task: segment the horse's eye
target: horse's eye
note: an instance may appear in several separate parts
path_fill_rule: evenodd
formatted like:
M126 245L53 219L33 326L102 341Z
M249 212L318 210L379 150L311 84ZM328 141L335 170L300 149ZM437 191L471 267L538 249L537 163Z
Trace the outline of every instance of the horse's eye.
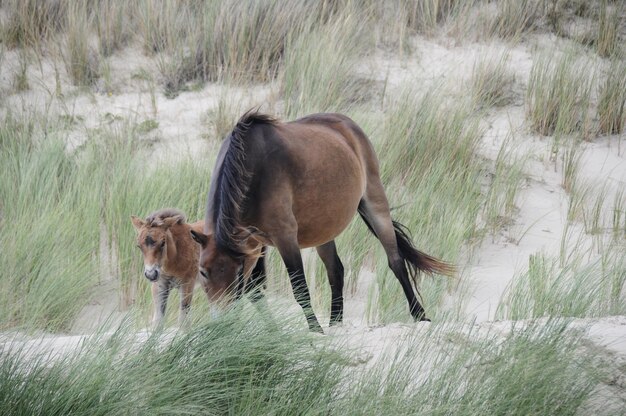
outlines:
M160 249L163 249L166 243L164 240L160 245Z
M200 270L201 275L206 278L208 279L208 275L206 271L202 270Z

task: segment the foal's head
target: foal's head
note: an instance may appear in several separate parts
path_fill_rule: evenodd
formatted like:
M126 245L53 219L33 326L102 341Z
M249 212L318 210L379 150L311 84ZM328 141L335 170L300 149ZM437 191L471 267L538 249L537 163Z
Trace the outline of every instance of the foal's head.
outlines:
M151 216L145 221L135 216L131 216L131 220L133 225L137 231L137 246L142 252L144 260L144 274L146 278L152 282L156 281L160 276L163 262L167 255L167 249L168 243L173 245L173 240L169 229L172 225L185 220L179 216L174 216L165 218L155 217Z

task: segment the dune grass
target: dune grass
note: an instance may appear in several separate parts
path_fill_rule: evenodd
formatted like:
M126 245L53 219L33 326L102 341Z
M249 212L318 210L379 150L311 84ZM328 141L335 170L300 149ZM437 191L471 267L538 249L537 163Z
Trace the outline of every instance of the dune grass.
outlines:
M593 390L595 374L584 365L586 359L577 354L579 335L569 329L566 321L549 320L545 322L511 325L509 334L482 333L476 328L469 330L459 325L433 326L428 332L404 338L398 351L385 357L386 366L376 366L354 382L354 388L349 392L345 403L339 403L339 413L359 413L363 408L367 414L389 413L401 415L464 414L470 415L495 414L525 415L530 414L575 414L586 406L586 402ZM596 411L601 409L591 406Z
M141 337L127 327L92 337L74 352L50 361L28 349L13 349L5 344L1 348L0 408L3 414L74 414L79 415L150 414L296 414L317 413L320 406L325 406L339 381L341 366L347 360L325 346L325 342L295 331L269 328L266 322L231 314L218 321L200 324L188 332L169 334L157 332Z
M623 4L616 4L611 7L609 0L602 0L598 18L597 35L595 45L598 54L603 57L609 57L617 55L621 53L620 40L619 36L620 30L620 14L623 10Z
M67 125L55 125L47 115L6 116L0 125L0 329L67 331L102 279L115 278L122 308L129 308L138 321L86 344L74 354L54 359L0 343L0 413L5 414L231 414L562 414L601 413L606 410L587 400L598 381L580 338L561 319L532 320L544 316L594 317L626 313L623 306L626 269L621 255L626 227L623 192L616 194L613 205L578 182L579 147L570 142L564 155L563 187L571 194L571 220L582 220L582 228L599 239L612 235L593 262L580 252L569 252L565 238L560 259L541 254L530 257L528 271L515 277L498 309L498 318L529 319L502 333L484 334L483 328L462 322L465 288L454 294L455 306L442 301L450 291L462 286L463 278L422 277L418 284L424 306L433 324L418 324L395 342L396 350L380 361L359 362L344 340L307 334L279 256L271 250L268 277L272 297L285 297L286 307L272 298L274 312L293 306L298 315L292 320L279 315L277 326L244 301L220 319L205 322L207 300L197 291L189 329L173 334L156 332L143 338L134 331L149 315L150 299L129 217L169 206L184 210L191 221L202 218L217 144L211 137L225 135L239 115L225 94L212 117L206 155L165 162L157 158L142 134L158 125L155 94L152 90L153 119L128 121L83 131L87 140L75 150L66 147ZM524 177L524 157L514 157L504 145L493 165L476 156L484 126L476 109L505 103L511 83L505 56L494 61L477 60L471 95L453 97L443 88L426 89L408 85L381 101L387 87L369 79L358 63L379 47L391 44L410 59L411 35L434 36L468 12L474 3L444 0L377 2L242 1L189 2L141 0L125 4L102 0L86 11L84 3L4 1L7 21L1 30L2 48L22 48L24 83L32 54L58 43L73 83L92 87L108 75L107 57L136 41L157 66L166 95L173 97L192 83L214 82L245 86L260 82L276 84L276 114L287 120L315 111L340 111L352 116L374 142L393 218L407 226L418 249L460 265L487 233L497 234L514 214L516 196ZM588 134L593 84L574 52L552 62L546 55L535 57L526 100L528 120L535 132L562 137ZM406 301L380 245L358 217L336 241L346 272L346 293L367 293L364 308L369 323L411 322ZM516 41L537 28L544 16L538 2L503 2L491 6L497 13L489 35ZM610 94L620 90L623 68L616 63L598 94L598 118L605 134L623 132L623 96ZM312 249L304 255L306 270L318 318L327 319L331 295L323 266ZM108 244L107 259L103 259L102 244ZM169 318L178 312L170 305Z
M284 114L288 120L313 112L328 111L348 111L353 104L358 102L372 92L367 91L366 85L360 84L354 76L355 59L364 49L366 42L363 38L367 36L358 19L348 14L342 19L313 29L294 39L288 44L281 84L281 94L284 99Z
M391 206L396 207L392 212L392 217L404 224L412 233L416 247L433 255L453 263L459 259L463 248L477 233L477 216L485 199L480 189L479 176L483 165L475 155L476 147L483 131L463 103L447 103L441 90L434 89L421 96L408 88L389 109L379 132L380 136L372 135L372 139L379 155L385 155L381 160L381 174ZM375 259L377 284L372 295L369 314L371 321L397 319L400 313L406 315L406 304L399 285L387 266L386 257L377 249ZM434 315L443 291L451 281L426 277L422 281L422 297Z
M607 71L606 77L600 85L598 95L598 106L599 130L599 134L619 134L624 132L626 125L626 64L623 60L617 59L613 59L610 64Z
M590 125L589 105L591 96L592 85L592 78L589 74L589 66L576 60L576 55L571 52L567 52L556 61L546 54L542 54L536 57L531 70L526 97L527 118L533 130L541 135L568 134L576 132L585 135L589 133Z
M508 68L509 62L509 56L506 54L502 54L493 58L481 57L476 61L472 72L471 85L472 95L477 107L481 108L486 107L506 105L511 100L512 92L511 91L515 78Z
M0 260L1 279L0 302L2 312L0 327L27 326L56 330L67 328L88 297L90 287L98 278L98 254L100 214L100 193L102 188L92 160L78 161L67 154L62 137L54 136L39 141L42 127L33 121L9 117L0 127L0 164L2 172L0 183L0 237L3 254Z
M495 35L507 39L517 39L524 34L533 30L537 26L537 21L543 14L543 2L536 0L503 0L497 3L497 17L492 21L491 32Z
M3 414L73 414L106 415L143 413L160 414L373 414L388 412L399 415L464 414L575 414L583 409L603 412L597 405L587 401L600 375L594 373L587 353L579 350L579 335L568 328L567 321L552 320L514 325L503 333L482 333L475 327L469 333L460 325L436 325L398 339L393 352L384 354L376 361L362 362L345 357L350 351L340 341L303 334L281 317L279 329L263 320L247 318L232 312L219 320L200 324L187 332L150 334L142 337L126 328L92 337L75 350L50 360L18 342L2 344L0 348L0 409Z
M140 142L132 125L128 124L121 130L112 129L92 131L86 143L74 153L67 152L62 127L56 134L44 135L43 127L54 130L53 125L40 116L22 120L9 117L1 127L0 136L2 165L0 238L3 243L1 305L4 312L1 319L3 327L28 326L52 330L67 329L80 309L89 300L92 286L102 280L100 257L101 226L108 232L108 241L118 261L119 281L126 307L138 300L142 305L147 284L140 280L140 255L134 247L134 231L130 222L130 214L145 216L162 207L173 206L184 210L192 221L202 217L212 164L210 160L201 164L190 159L171 164L154 162L146 157L145 146Z
M539 253L530 257L527 271L515 277L500 304L496 315L500 318L514 320L543 317L595 317L615 315L623 315L626 311L624 307L623 298L626 287L626 264L619 243L605 248L601 256L597 259L588 263L583 262L580 255L569 256L570 261L561 266L559 260Z

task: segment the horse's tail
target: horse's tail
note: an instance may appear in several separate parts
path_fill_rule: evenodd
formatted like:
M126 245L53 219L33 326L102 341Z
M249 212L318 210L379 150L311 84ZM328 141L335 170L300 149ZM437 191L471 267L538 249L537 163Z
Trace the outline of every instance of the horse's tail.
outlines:
M406 227L400 223L392 220L399 254L405 263L413 281L416 283L417 274L420 271L430 274L434 273L453 277L456 273L456 267L453 265L440 260L416 249L411 240L408 231ZM364 212L359 209L359 214L371 232L376 235Z
M399 253L407 266L411 276L415 281L418 271L422 271L429 274L434 273L453 277L456 273L456 267L453 265L440 260L416 249L408 235L408 231L405 226L398 222L392 221L394 228Z

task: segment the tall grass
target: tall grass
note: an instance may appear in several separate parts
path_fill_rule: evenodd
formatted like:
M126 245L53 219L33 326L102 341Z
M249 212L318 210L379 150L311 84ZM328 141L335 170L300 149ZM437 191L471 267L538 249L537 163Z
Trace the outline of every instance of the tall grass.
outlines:
M357 55L363 50L365 33L359 27L359 22L354 16L346 15L343 19L311 30L289 43L285 58L281 89L285 107L283 112L289 119L313 112L326 111L348 111L353 104L370 94L366 84L360 84L353 74Z
M4 414L173 414L376 414L385 413L401 415L465 414L578 414L584 409L599 414L609 414L611 401L604 401L602 407L589 400L595 386L607 371L595 366L588 352L580 349L581 337L562 320L534 321L505 328L503 334L485 333L475 326L467 329L457 325L438 325L394 339L393 352L382 353L379 359L365 364L345 358L338 350L343 344L342 340L324 339L294 331L292 324L280 318L280 330L264 321L232 313L217 321L202 323L188 332L166 335L157 332L143 339L125 329L87 341L75 352L49 361L35 351L15 344L3 344L0 348L0 410Z
M181 21L185 28L179 32L169 28L179 26L174 22L163 25L168 31L160 43L165 44L164 50L168 54L161 63L161 70L166 80L166 90L171 94L182 88L185 82L196 79L203 81L222 80L244 82L265 82L275 78L285 52L287 42L308 30L319 15L314 3L297 0L291 0L288 4L272 0L237 2L222 1L199 3L188 8L188 18ZM170 20L179 21L180 15L175 8L169 16ZM187 20L191 20L195 23L190 26Z
M64 28L66 16L66 3L62 1L16 0L6 0L3 5L8 12L7 22L2 26L0 34L0 39L10 47L35 47L40 50L41 42L47 40L56 33Z
M0 291L2 316L0 322L1 327L24 326L54 330L67 329L78 312L90 298L92 287L103 279L99 254L102 226L107 231L110 248L119 264L114 266L121 290L122 308L136 302L143 306L146 302L147 285L140 277L141 256L134 246L135 233L130 222L130 215L146 216L154 210L168 206L181 208L192 221L202 218L212 165L211 155L204 164L188 159L173 163L166 163L148 157L145 146L139 141L137 127L127 123L122 129L94 130L84 145L72 153L67 152L62 134L44 134L43 128L62 131L43 117L27 117L22 121L10 117L0 126L2 178L0 185L0 240L2 244Z
M496 17L493 21L491 27L491 32L500 37L507 39L517 39L522 35L532 30L537 23L537 21L543 14L543 5L541 1L537 0L503 0L497 3L498 8Z
M514 279L498 307L497 316L502 319L511 319L515 320L550 316L555 317L594 317L626 314L623 301L626 288L626 263L621 252L622 248L618 244L607 248L599 259L586 264L582 262L581 255L575 257L561 268L558 261L539 253L530 257L528 270Z
M473 3L454 0L424 0L420 1L401 1L408 12L406 17L408 17L407 24L409 28L419 33L432 34L438 26L455 17L462 11L467 11L467 5Z
M610 7L608 0L602 0L601 3L598 19L598 25L596 43L596 49L598 54L603 57L608 57L616 55L620 52L620 8L623 8L623 4L621 5L616 4L614 7Z
M515 78L508 68L509 57L506 53L490 59L486 57L479 58L474 65L472 73L471 84L472 95L475 102L478 107L502 106L507 104L511 98L512 91L511 91Z
M67 24L65 48L64 61L68 75L74 84L80 86L90 86L95 82L99 75L99 54L90 44L89 37L85 35L88 33L91 26L90 21L90 16L86 4L82 2L76 2L68 5L69 10Z
M399 345L399 351L385 356L386 366L375 366L351 384L355 386L345 394L345 400L338 402L338 413L343 414L445 415L450 414L476 415L495 414L527 415L532 414L576 414L587 407L596 381L592 370L584 366L589 354L579 355L579 335L567 329L567 322L553 320L512 326L510 334L500 337L495 333L481 334L474 330L462 329L453 325L439 326L404 339ZM592 404L593 412L606 413ZM426 343L421 337L429 339Z
M380 133L382 137L373 139L378 153L381 157L381 173L391 207L399 207L392 212L393 217L407 226L413 233L416 246L430 254L455 262L459 258L463 245L475 236L478 214L485 199L481 193L479 177L483 165L475 155L476 147L483 133L476 120L470 114L471 109L461 103L449 103L445 101L442 92L435 89L420 97L407 89L394 105L390 107ZM380 305L388 305L393 309L405 306L399 285L386 266L387 262L379 254L375 260L378 285L372 299L371 319L392 319L398 316ZM445 280L426 278L422 280L424 301L431 309L435 309L447 285Z
M598 103L599 133L604 134L618 134L623 132L626 126L626 62L618 59L613 59L610 65L604 82L600 84L598 95Z
M0 127L0 179L0 245L4 254L0 257L0 327L26 326L56 330L68 328L76 314L89 299L89 287L99 279L98 261L99 233L102 185L94 159L79 161L66 153L62 137L45 137L41 126L34 120L22 120L9 117Z
M534 60L530 75L526 97L527 118L533 130L538 133L544 135L580 133L588 135L590 128L590 121L589 106L593 79L589 74L590 68L586 65L577 61L576 57L569 51L555 61L546 54L541 54Z
M105 57L112 55L115 51L120 50L128 44L132 36L131 28L136 24L135 11L131 6L134 3L119 2L112 0L100 0L97 6L95 19L96 34L97 32L100 53Z
M513 220L516 208L516 201L518 193L526 177L524 173L524 168L527 160L526 156L515 156L509 147L513 136L509 136L503 144L496 158L491 184L489 186L487 193L483 211L483 218L486 228L494 236L499 231L511 224Z
M75 354L59 357L51 363L32 355L32 351L1 346L0 411L4 414L74 414L78 415L153 414L300 414L316 413L329 402L340 379L340 363L345 361L339 354L330 350L319 339L314 345L310 336L290 330L272 329L263 321L238 315L199 325L191 331L170 336L156 332L143 340L124 328L85 343Z

